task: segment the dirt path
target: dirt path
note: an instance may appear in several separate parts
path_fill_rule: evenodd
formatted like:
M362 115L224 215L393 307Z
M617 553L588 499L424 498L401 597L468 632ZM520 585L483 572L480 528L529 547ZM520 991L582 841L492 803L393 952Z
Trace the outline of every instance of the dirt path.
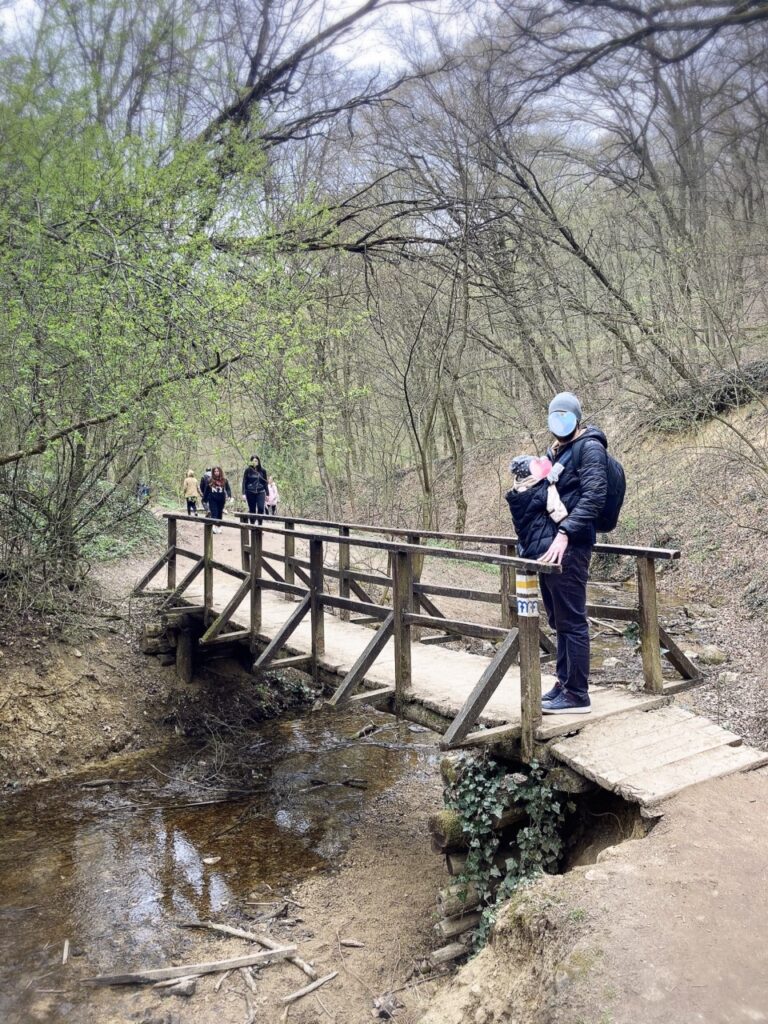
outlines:
M690 789L664 805L665 817L648 837L604 850L595 866L579 868L566 875L544 878L512 903L500 921L494 942L436 998L421 1024L671 1024L744 1024L768 1021L768 823L764 810L768 796L768 773L763 769L750 774L733 776Z

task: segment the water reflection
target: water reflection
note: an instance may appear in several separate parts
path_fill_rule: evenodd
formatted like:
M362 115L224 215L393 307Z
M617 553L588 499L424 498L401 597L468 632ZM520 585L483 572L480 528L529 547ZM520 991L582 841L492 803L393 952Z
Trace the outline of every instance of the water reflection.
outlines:
M195 753L178 745L161 756L136 757L113 769L114 782L101 788L83 788L83 780L47 785L8 798L0 810L0 1021L79 1021L89 993L72 979L139 963L148 967L182 955L192 939L173 922L233 912L259 887L288 884L327 864L344 849L366 800L390 786L406 769L435 762L434 750L404 725L381 735L387 741L349 740L368 719L359 712L342 714L334 710L287 722L267 723L255 733L247 752L259 774L259 791L222 803L191 806L221 794L189 786L184 766ZM64 940L70 940L70 965L61 966Z

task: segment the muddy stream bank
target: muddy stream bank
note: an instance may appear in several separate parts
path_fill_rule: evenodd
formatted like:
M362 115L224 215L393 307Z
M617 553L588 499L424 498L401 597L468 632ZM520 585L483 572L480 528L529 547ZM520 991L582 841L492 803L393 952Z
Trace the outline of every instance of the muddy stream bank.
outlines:
M437 795L437 752L432 735L377 713L318 711L288 720L266 722L254 729L246 755L252 762L253 785L237 793L192 780L212 767L200 763L199 751L183 743L110 761L96 772L46 784L6 797L0 810L0 1019L9 1022L43 1021L166 1020L153 1014L160 995L133 990L95 990L83 983L90 975L195 960L201 948L200 933L179 928L180 921L212 919L271 933L285 943L316 938L296 894L297 887L320 876L333 883L365 817L376 803L375 819L401 818L398 793L405 785ZM169 1020L209 1020L196 999L171 1013ZM418 845L427 876L434 867L425 833ZM242 943L230 939L223 956L243 955ZM284 992L301 986L300 975L281 979ZM279 1020L279 1010L265 1006L260 1021ZM356 739L356 733L372 721L379 731ZM214 980L202 982L213 992ZM67 964L61 961L68 941Z

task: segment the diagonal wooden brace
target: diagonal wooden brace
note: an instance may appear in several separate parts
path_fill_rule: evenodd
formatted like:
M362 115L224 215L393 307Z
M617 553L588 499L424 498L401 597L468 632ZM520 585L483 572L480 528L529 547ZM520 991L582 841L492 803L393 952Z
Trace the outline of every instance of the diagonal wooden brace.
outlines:
M173 603L189 586L202 571L204 567L204 560L201 558L184 577L181 582L176 588L163 602L161 606L161 611L170 607Z
M248 594L251 588L251 581L249 576L240 586L236 592L222 611L214 620L200 639L200 646L204 645L215 639L229 622L234 613Z
M333 695L328 702L331 705L337 706L348 700L351 694L363 679L366 673L381 652L392 635L394 622L394 613L390 612L355 662Z
M517 629L512 629L502 643L462 708L445 734L440 744L441 749L447 749L461 742L470 732L509 668L514 662L517 656L519 645L519 634Z
M143 591L146 586L171 558L175 553L175 545L165 551L163 555L159 558L140 580L133 589L132 594L135 595Z
M302 600L262 653L254 662L252 671L264 671L275 658L281 648L292 634L309 611L310 607L310 596L308 593Z

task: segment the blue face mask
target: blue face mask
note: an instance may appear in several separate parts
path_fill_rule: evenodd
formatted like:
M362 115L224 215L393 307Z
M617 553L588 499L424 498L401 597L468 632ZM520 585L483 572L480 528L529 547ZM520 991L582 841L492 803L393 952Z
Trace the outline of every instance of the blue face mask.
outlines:
M573 412L562 410L553 410L548 417L548 425L550 432L560 439L570 436L576 429L578 425L578 420Z

